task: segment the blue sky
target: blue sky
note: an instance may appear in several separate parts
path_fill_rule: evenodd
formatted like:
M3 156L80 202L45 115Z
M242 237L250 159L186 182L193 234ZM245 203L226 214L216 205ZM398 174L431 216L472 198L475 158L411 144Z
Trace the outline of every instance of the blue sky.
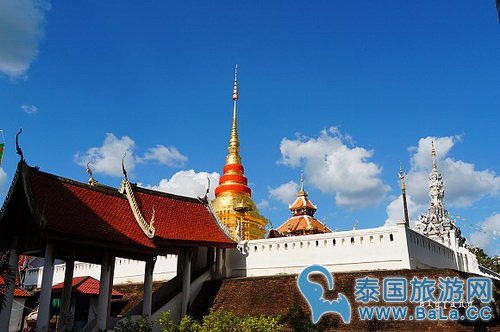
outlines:
M398 177L399 161L407 172L411 216L414 221L428 206L427 175L430 169L430 140L436 140L439 168L444 177L446 206L470 241L484 247L491 254L500 254L500 168L498 123L500 80L500 27L494 1L457 1L451 3L431 1L182 1L76 1L0 0L0 129L4 130L6 149L0 171L0 199L4 199L18 161L14 146L14 135L22 125L21 145L28 163L48 172L86 182L85 163L91 160L97 181L119 187L121 155L127 150L127 166L133 180L143 185L181 194L202 195L207 175L216 179L221 172L227 150L231 122L233 66L238 62L240 87L239 128L243 162L260 212L278 226L290 215L287 208L297 190L301 169L305 173L306 189L318 209L316 216L334 229L349 230L357 220L359 228L378 227L401 218Z

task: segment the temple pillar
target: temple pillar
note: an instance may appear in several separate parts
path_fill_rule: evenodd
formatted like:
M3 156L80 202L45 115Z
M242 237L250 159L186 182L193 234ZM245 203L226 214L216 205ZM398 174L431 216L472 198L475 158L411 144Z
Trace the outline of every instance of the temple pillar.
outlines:
M42 282L39 301L39 308L38 312L37 321L36 332L47 332L49 329L50 313L51 297L52 287L54 268L54 250L53 243L47 240L45 251L44 268L42 278Z
M71 311L71 303L72 283L74 271L74 267L75 257L73 252L65 262L65 271L64 284L62 293L60 313L57 330L62 331L72 328L73 314Z
M149 257L146 261L145 269L144 282L144 287L143 306L143 310L142 314L146 316L151 316L152 312L152 294L153 274L155 261L156 257Z
M114 256L110 256L110 273L109 277L110 283L108 294L108 301L107 299L108 306L107 313L107 317L111 317L111 312L112 296L114 277L115 269L116 257Z
M191 248L183 250L182 259L182 283L181 306L181 317L185 315L187 311L189 304L190 293L191 279Z
M9 327L12 308L14 297L14 292L16 284L16 277L17 273L15 272L18 267L19 258L17 254L16 249L12 248L9 253L8 262L10 269L14 272L14 277L13 282L6 284L4 296L5 296L5 304L3 308L0 312L0 332L9 332Z
M221 248L216 248L216 252L215 269L215 275L216 279L222 279L223 277L223 272L222 274L223 266L224 262L222 261L224 260L223 249Z
M109 306L108 304L110 288L110 281L111 270L110 257L109 253L105 253L102 258L101 264L100 285L98 300L97 317L96 329L101 330L105 330L106 328L108 316L108 310Z

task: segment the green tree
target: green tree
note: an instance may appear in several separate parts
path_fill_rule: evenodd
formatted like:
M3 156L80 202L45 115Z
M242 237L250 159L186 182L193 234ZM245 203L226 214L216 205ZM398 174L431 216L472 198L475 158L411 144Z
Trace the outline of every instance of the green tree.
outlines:
M488 256L484 251L484 250L478 247L473 246L469 246L468 249L471 252L475 255L477 259L479 264L497 273L500 273L500 258L498 255L493 257Z

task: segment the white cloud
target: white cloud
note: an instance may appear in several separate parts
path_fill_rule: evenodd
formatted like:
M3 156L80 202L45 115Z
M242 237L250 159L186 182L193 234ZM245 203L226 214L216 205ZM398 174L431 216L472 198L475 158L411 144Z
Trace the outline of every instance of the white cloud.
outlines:
M416 203L428 205L429 197L428 176L432 166L431 145L431 141L434 140L438 171L442 172L445 192L445 202L447 206L456 207L465 207L469 206L476 201L488 195L495 196L499 194L500 190L500 176L497 176L494 171L488 170L476 170L474 164L454 159L448 156L449 152L456 143L461 142L461 138L457 136L451 136L449 137L428 137L420 139L417 147L412 147L408 150L412 153L410 161L411 168L407 176L407 187L408 193L412 196Z
M87 150L87 152L83 154L77 153L74 157L75 162L81 166L85 166L90 160L94 174L95 173L101 173L112 176L122 176L121 160L126 152L125 163L126 170L132 174L136 164L136 157L133 151L135 147L135 143L130 137L124 136L118 139L113 133L107 133L102 146L98 147L93 147Z
M24 104L20 107L23 112L29 114L34 114L38 112L38 107L34 105L28 105Z
M274 198L278 200L287 205L293 203L299 190L299 185L293 181L290 181L290 182L282 184L279 186L275 188L269 188L269 193L271 198Z
M497 240L500 235L500 214L496 214L489 217L480 223L478 230L471 234L468 239L470 243L483 249L489 252L494 255L500 255L500 249L499 244ZM491 245L495 245L492 247Z
M403 207L402 194L392 201L386 208L387 218L384 226L391 226L395 225L399 221L404 220L404 214ZM420 211L424 211L425 207L424 205L420 205L414 202L411 196L407 194L407 204L410 222L410 225L413 226L415 222L418 218Z
M342 135L337 128L332 127L327 130L323 130L317 138L312 138L300 136L293 140L284 138L281 143L280 148L282 156L281 163L291 167L304 167L305 174L309 184L325 193L335 194L335 198L337 205L345 207L364 207L376 205L382 200L390 189L379 177L382 169L376 164L367 160L374 155L373 150L367 150L361 147L354 147L351 137Z
M146 161L151 160L155 160L162 164L172 167L180 167L186 162L188 158L180 153L175 147L169 146L171 147L166 147L163 145L155 145L157 147L149 148L142 159L142 160Z
M0 168L0 188L2 188L7 181L7 174L1 166Z
M128 136L124 136L117 138L113 133L107 133L102 146L89 148L85 153L76 153L74 156L74 161L81 166L85 167L90 161L93 173L100 173L112 176L122 176L121 160L126 152L125 163L125 167L129 176L133 176L133 171L138 163L145 163L151 161L157 161L161 164L174 167L179 166L187 161L187 157L183 155L174 147L166 147L162 145L157 145L152 148L148 148L143 157L138 156L135 152L136 145L134 140Z
M0 0L0 73L4 73L12 78L16 78L25 75L31 64L38 54L38 46L39 40L44 36L45 16L46 11L50 10L50 2L45 0Z
M214 193L215 188L218 184L219 176L217 172L210 173L206 172L198 172L198 173L191 169L186 171L180 171L176 173L169 179L162 179L158 185L149 186L151 189L165 192L184 196L195 197L204 197L208 183L207 177L210 179L210 190L208 195L209 201L216 197Z
M263 209L269 209L271 207L269 201L265 199L262 199L261 201L256 204L258 209L260 210Z

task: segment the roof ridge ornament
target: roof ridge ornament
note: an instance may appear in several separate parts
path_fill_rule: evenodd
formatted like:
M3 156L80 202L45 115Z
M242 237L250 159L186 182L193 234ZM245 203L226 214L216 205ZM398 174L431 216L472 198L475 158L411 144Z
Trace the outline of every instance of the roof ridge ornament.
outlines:
M126 156L126 152L125 152L122 158L121 164L122 166L122 172L124 176L125 179L128 180L127 172L125 168L124 161Z
M120 190L120 192L125 194L135 218L137 222L147 237L153 238L155 234L155 229L154 225L155 221L155 210L153 205L152 217L149 223L148 223L143 216L139 208L135 198L131 184L127 178L122 180L122 184Z
M99 183L93 176L92 169L91 171L90 164L91 162L89 161L86 166L86 173L88 173L90 177L89 176L88 184L92 186L93 186Z
M208 195L210 190L211 184L210 178L207 174L207 179L208 183L206 191L203 197L197 197L200 201L206 204L207 202L208 204Z
M17 134L16 135L16 150L17 154L21 157L21 161L24 161L24 158L23 153L19 145L19 137L22 132L22 128L21 126Z

